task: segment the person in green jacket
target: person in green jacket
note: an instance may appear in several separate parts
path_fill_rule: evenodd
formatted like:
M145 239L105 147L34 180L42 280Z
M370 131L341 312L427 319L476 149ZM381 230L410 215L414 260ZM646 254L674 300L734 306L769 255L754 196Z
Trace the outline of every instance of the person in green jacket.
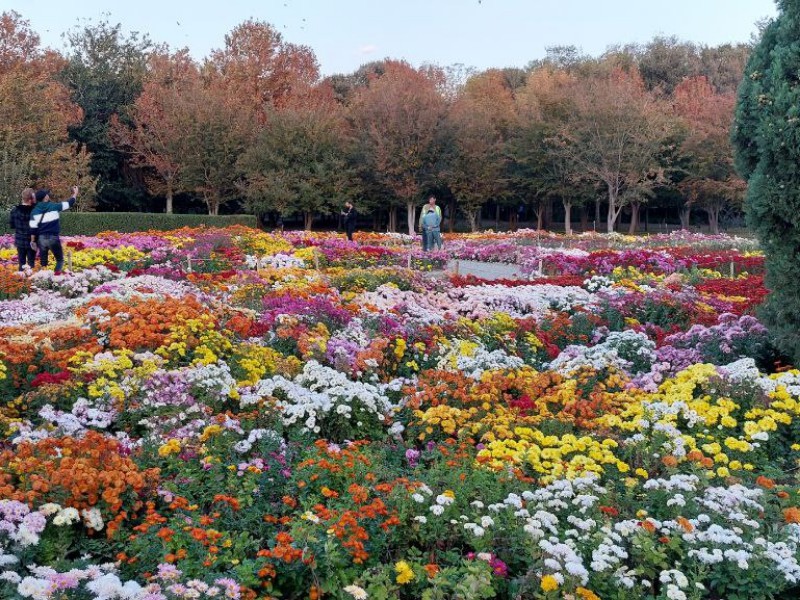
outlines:
M429 198L427 203L421 208L419 219L418 228L422 236L423 250L425 251L429 249L427 244L428 240L428 236L425 235L425 231L423 225L423 219L426 213L430 210L434 210L441 223L442 213L441 208L436 203L436 199L432 194Z

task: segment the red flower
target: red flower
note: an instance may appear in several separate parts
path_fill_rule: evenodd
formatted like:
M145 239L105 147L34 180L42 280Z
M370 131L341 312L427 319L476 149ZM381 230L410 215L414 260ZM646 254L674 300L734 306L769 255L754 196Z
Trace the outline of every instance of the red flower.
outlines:
M31 387L38 387L43 385L64 383L70 379L70 373L67 371L62 371L58 373L47 373L47 372L38 374L31 382Z

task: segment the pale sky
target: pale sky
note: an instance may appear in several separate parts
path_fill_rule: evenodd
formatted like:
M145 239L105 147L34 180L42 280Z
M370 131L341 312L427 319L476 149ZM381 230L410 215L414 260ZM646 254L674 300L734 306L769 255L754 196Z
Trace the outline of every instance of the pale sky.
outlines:
M647 41L656 35L674 35L681 39L710 45L749 41L757 20L777 14L773 0L316 0L124 0L112 3L107 0L2 0L0 10L15 10L28 20L47 46L63 48L61 34L85 19L98 20L105 13L111 23L121 23L126 31L147 32L155 42L165 42L174 48L187 46L196 58L203 58L211 49L223 46L225 33L249 17L273 23L289 42L308 45L314 50L324 75L352 72L363 63L387 57L405 59L415 65L430 63L445 65L460 63L480 69L491 67L524 66L530 61L544 56L546 46L575 45L596 56L610 45Z

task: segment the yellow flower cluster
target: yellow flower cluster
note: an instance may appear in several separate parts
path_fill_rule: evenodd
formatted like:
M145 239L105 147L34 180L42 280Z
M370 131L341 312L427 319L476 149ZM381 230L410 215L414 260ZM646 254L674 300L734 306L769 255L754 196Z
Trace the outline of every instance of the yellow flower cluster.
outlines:
M281 354L273 349L249 343L244 343L236 347L236 356L234 360L244 372L244 377L237 382L239 387L255 385L261 379L274 375L280 367L281 374L285 375L297 372L303 367L300 360L293 356L286 358Z
M126 372L135 366L132 359L133 353L128 350L115 350L110 357L104 356L97 361L89 352L78 352L71 358L70 363L78 366L70 367L71 371L80 374L91 374L95 376L87 387L87 393L90 398L108 397L120 403L124 403L127 394L120 385L119 381Z
M400 561L395 564L396 582L401 585L407 584L414 580L415 576L413 571L410 565L405 561Z
M118 264L126 262L133 262L141 259L147 255L132 246L117 246L113 248L87 248L82 250L74 251L72 255L72 263L73 269L77 270L89 268L99 265L108 264Z
M560 478L572 479L592 473L602 474L608 466L615 467L621 474L630 471L629 465L616 457L613 451L618 445L616 441L609 439L600 440L589 436L578 437L572 434L560 436L543 434L540 430L527 427L515 427L514 438L489 442L486 447L478 453L477 460L489 468L500 470L512 464L529 469L541 482L546 484Z
M179 440L172 438L166 443L159 447L158 452L159 456L163 457L167 457L173 454L178 454L181 450L181 446Z
M218 330L213 318L209 315L202 315L198 318L186 319L172 326L170 334L164 343L155 353L171 362L180 362L185 359L190 358L192 364L199 365L213 364L233 350L230 332Z

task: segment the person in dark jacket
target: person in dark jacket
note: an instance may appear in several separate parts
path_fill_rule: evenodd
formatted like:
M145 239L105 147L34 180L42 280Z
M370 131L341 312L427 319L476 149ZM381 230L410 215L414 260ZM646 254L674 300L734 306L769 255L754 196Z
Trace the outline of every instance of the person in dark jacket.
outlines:
M345 210L341 213L343 217L343 224L348 240L353 241L353 235L356 227L356 223L358 215L352 203L346 201L345 206Z
M12 209L9 216L9 225L15 232L15 245L18 254L19 270L22 271L26 265L33 268L35 263L36 251L31 245L30 234L30 217L35 201L35 191L31 188L25 188L22 193L22 200L20 204Z
M60 212L74 206L78 193L78 187L73 185L72 196L69 200L61 202L51 202L48 190L37 190L36 195L36 204L31 213L30 223L31 247L40 247L40 260L43 267L48 266L48 253L52 252L56 261L55 274L60 275L63 268L63 251L60 240Z

